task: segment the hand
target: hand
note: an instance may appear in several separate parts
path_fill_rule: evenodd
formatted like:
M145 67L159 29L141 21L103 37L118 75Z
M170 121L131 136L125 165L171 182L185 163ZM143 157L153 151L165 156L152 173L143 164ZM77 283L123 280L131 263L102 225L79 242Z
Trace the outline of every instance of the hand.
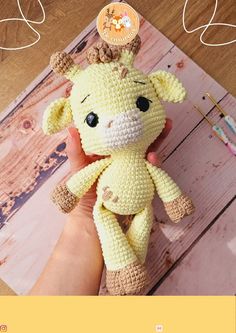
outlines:
M103 258L100 244L93 219L92 212L94 204L96 200L96 183L79 201L78 206L68 215L68 220L52 254L44 270L36 283L30 292L30 295L98 295L100 284L103 268ZM101 157L93 156L86 156L82 149L79 133L75 128L70 128L67 143L67 152L71 167L71 171L73 174ZM167 120L166 125L161 135L157 139L149 148L147 154L147 158L149 162L156 166L160 166L160 162L155 151L170 131L172 126L171 120Z

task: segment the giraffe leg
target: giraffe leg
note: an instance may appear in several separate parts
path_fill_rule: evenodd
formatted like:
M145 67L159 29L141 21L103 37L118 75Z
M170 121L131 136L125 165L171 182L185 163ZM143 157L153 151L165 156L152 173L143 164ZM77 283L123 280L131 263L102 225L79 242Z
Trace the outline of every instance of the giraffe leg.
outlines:
M113 295L127 295L140 294L146 283L146 272L144 266L139 261L135 253L122 230L114 214L108 210L100 203L96 203L94 210L94 220L101 244L105 263L107 268L106 282L108 291Z
M128 230L126 234L126 236L130 244L139 260L142 264L145 262L149 240L150 233L153 220L152 207L150 206L152 205L148 206L134 217L129 229Z

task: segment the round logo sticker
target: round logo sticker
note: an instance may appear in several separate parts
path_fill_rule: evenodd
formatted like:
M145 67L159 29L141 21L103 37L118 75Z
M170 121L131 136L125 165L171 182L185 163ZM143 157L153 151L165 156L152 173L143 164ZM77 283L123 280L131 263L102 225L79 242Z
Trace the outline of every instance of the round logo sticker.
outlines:
M110 44L115 45L124 45L128 43L133 40L138 33L139 29L139 17L137 13L130 5L123 3L114 2L104 7L100 12L97 18L97 29L100 36L103 40Z

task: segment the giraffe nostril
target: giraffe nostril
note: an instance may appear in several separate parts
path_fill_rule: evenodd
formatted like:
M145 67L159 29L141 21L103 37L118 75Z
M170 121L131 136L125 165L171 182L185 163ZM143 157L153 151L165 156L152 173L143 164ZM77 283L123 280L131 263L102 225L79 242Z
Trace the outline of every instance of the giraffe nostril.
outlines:
M107 125L108 129L109 128L112 126L113 122L113 120L110 120Z

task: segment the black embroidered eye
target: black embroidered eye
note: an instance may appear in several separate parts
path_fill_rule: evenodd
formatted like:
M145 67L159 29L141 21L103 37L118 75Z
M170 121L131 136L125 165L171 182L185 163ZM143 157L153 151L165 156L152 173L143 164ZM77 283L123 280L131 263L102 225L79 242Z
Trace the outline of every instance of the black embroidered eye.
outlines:
M151 101L148 99L142 96L139 96L136 101L136 105L138 109L139 107L140 111L145 112L149 109L150 103Z
M96 127L99 121L98 115L92 112L90 113L86 116L85 120L88 125L88 126L92 127Z

